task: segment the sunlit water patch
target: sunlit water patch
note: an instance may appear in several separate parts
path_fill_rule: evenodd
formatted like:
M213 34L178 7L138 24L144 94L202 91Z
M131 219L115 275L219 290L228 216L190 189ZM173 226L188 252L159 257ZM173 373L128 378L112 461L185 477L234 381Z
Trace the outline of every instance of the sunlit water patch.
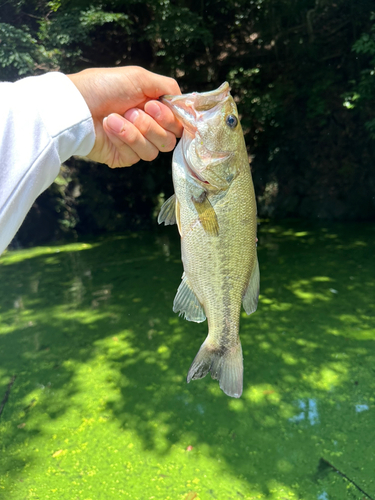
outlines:
M13 499L146 499L209 500L213 499L316 500L338 500L375 498L374 418L375 404L375 297L374 228L369 225L314 227L296 223L276 226L260 225L258 250L261 272L261 293L258 310L253 316L240 315L245 368L243 397L238 400L227 398L211 378L185 384L187 371L207 332L207 325L187 322L172 313L172 302L182 275L178 237L174 227L155 234L131 234L66 245L58 245L5 253L0 260L0 498Z

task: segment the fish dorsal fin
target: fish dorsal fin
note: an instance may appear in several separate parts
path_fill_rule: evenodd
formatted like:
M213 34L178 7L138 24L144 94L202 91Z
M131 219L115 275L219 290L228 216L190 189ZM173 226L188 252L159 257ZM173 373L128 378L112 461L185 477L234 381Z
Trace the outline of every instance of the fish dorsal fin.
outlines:
M198 213L200 222L206 233L211 236L217 236L219 233L219 227L217 217L215 211L210 202L205 191L204 190L198 198L192 196L191 199Z
M172 196L165 201L161 208L158 218L158 223L161 224L164 222L165 225L171 225L176 224L176 196L174 193Z
M249 283L243 298L243 305L245 312L249 315L256 311L258 302L260 282L260 276L258 259L256 258L251 276L250 277Z
M177 313L178 312L180 316L184 316L188 321L203 322L206 318L204 311L201 305L191 287L184 272L182 279L182 281L179 287L173 303L173 312Z

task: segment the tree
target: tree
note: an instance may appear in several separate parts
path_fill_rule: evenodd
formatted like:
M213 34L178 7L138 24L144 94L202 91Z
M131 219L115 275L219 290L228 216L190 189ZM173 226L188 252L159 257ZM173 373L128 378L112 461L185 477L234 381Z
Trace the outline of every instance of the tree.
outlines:
M59 0L31 2L10 0L0 11L0 64L2 79L12 79L49 70L72 72L90 66L109 66L136 64L177 78L184 92L211 90L228 79L239 106L250 154L254 156L252 167L260 216L342 219L373 219L375 215L374 192L374 147L375 121L373 117L375 49L373 7L372 1L336 0L285 0L175 0L104 0L100 2ZM170 176L170 156L163 155L154 164L114 173L101 167L77 160L68 161L58 182L44 196L46 205L55 207L55 235L63 231L83 233L151 226L156 206L172 191ZM37 202L42 217L42 199Z

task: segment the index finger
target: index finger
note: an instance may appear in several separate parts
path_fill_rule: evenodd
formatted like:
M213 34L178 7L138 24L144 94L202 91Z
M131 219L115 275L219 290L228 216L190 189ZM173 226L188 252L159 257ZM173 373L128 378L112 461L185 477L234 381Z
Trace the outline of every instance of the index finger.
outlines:
M160 102L151 100L147 102L144 107L144 111L154 119L162 128L168 131L173 133L177 137L181 137L183 129L181 122L177 120L177 119L171 110L167 106Z

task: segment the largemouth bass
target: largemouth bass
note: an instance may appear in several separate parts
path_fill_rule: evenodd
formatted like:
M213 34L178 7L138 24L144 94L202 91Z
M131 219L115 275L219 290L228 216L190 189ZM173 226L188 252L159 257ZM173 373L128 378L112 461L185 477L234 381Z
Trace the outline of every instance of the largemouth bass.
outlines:
M229 86L226 82L214 91L162 97L162 102L170 108L184 126L184 132L174 152L172 169L175 194L163 204L157 221L166 225L177 223L181 239L181 248L184 271L173 305L173 311L178 312L190 321L201 322L207 318L209 331L188 372L187 381L203 378L209 371L213 379L218 379L221 389L228 395L237 398L241 396L243 388L243 358L239 330L241 302L247 314L253 313L257 307L259 291L259 268L256 250L256 232L257 228L256 203L246 147L235 102L230 94Z

